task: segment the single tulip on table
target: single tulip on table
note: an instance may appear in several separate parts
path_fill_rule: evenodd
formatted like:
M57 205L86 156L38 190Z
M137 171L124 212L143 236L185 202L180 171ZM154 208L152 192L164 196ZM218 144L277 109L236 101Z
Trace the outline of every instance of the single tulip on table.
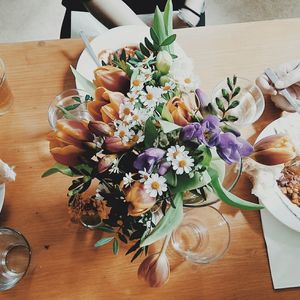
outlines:
M290 140L288 136L281 134L274 135L268 136L262 139L254 145L254 152L249 156L257 162L262 164L271 166L272 165L276 165L286 163L290 161L296 157L296 152L295 147Z

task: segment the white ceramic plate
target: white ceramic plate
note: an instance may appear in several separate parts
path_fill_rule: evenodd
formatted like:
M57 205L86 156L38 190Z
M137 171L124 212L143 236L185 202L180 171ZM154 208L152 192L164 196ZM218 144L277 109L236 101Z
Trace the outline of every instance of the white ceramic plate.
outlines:
M5 193L5 186L4 184L0 184L0 213L1 211L3 206Z
M96 55L98 55L101 51L110 49L114 51L126 46L137 46L140 42L144 42L144 38L150 36L150 29L146 26L129 25L127 26L123 26L117 27L107 31L93 39L90 44ZM81 53L78 61L76 69L82 75L86 78L92 81L94 78L94 71L97 67L92 59L88 53L86 49ZM175 42L175 54L180 57L185 56L184 51ZM80 89L83 87L76 81L76 87Z
M272 215L282 223L294 230L300 232L300 220L296 215L300 216L300 208L290 202L290 201L280 190L275 188L277 190L272 193L273 197L262 197L259 199L264 206ZM294 114L289 114L288 116L279 118L267 126L261 133L257 138L256 142L267 136L272 135L277 133L281 133L289 135L296 147L299 156L300 144L300 115L296 113Z

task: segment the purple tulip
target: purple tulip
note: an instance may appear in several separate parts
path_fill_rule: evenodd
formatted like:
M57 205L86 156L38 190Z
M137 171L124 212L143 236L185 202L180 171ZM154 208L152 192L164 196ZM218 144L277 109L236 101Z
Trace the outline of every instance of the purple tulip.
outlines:
M134 168L138 170L142 170L146 169L147 172L151 172L153 168L158 161L162 159L165 154L165 151L161 149L157 148L148 148L142 153L138 156L134 162Z
M216 146L219 142L219 138L221 131L219 127L220 123L219 118L216 116L212 115L208 115L201 123L203 133L201 136L197 137L199 142L201 142L210 147L212 147Z
M202 128L200 123L191 123L191 124L184 126L181 131L181 137L182 141L189 141L199 137L203 135L203 133Z
M246 141L239 137L237 137L233 134L229 132L227 132L219 135L219 143L217 147L217 152L218 154L226 163L231 164L238 161L243 157L250 155L253 150L253 147Z
M166 161L166 162L161 163L159 168L158 170L158 174L161 176L165 175L170 167L171 167L171 163Z
M206 107L209 103L209 102L205 93L199 88L198 87L195 91L196 98L198 101L198 106L201 108Z

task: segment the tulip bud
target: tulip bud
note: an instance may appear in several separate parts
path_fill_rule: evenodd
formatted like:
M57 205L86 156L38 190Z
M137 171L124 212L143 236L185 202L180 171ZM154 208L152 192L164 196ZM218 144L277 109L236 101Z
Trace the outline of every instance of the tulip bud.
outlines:
M137 181L132 184L132 185L126 192L125 198L127 202L129 202L128 210L128 214L132 216L138 216L146 212L153 207L156 202L156 198L151 196L145 191L144 186L143 184Z
M170 273L170 268L168 260L166 255L164 251L163 253L159 253L153 254L149 256L145 259L144 260L139 267L138 272L138 276L140 279L144 279L149 285L151 287L159 287L166 283L168 281Z
M171 56L167 51L163 50L163 51L158 52L156 62L156 66L157 70L161 72L161 74L166 75L169 71L171 67L173 60Z
M116 153L124 151L129 149L134 145L133 143L129 144L130 143L124 144L119 137L111 136L113 137L106 137L104 142L103 147L107 150L112 153Z
M274 135L268 136L264 138L254 145L254 151L250 157L259 163L266 165L276 165L286 163L291 160L295 158L296 156L295 146L291 142L287 136L278 134L279 135Z
M115 160L116 160L117 156L116 154L109 154L107 155L103 155L100 159L98 163L98 172L101 173L105 172L106 170L110 168Z
M101 121L90 121L88 125L89 130L94 134L98 136L111 136L113 132L112 128L107 124Z

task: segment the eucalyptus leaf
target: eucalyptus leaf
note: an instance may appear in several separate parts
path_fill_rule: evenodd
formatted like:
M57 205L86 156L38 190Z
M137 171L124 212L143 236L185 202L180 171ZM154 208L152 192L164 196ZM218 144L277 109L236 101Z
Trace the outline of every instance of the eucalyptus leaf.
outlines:
M43 173L41 177L46 177L56 173L61 173L68 176L73 177L74 175L76 176L73 172L68 166L58 163L56 163L49 169L45 172Z
M232 95L232 98L238 95L241 89L240 87L236 87Z
M177 193L174 197L173 201L176 208L171 207L170 206L165 215L159 222L150 234L144 237L142 237L141 242L141 247L144 247L154 243L155 242L163 238L170 233L179 225L182 220L183 216L183 193Z
M114 239L114 237L105 237L96 242L94 246L96 247L100 247L108 243Z
M216 97L216 99L215 99L218 109L222 111L223 112L225 112L225 109L224 104L220 98Z
M238 106L239 105L239 101L235 100L236 101L231 102L228 108L226 109L228 110L232 109Z
M113 233L114 231L114 229L113 228L106 225L100 225L95 228L98 229L104 232Z
M77 120L77 118L65 108L59 105L56 106L56 107L63 112L65 118L73 120Z
M81 104L77 103L79 104L74 104L64 107L64 109L68 111L73 110L79 107Z
M227 120L231 122L234 122L238 120L238 117L230 115L226 116Z
M114 255L117 255L119 250L119 246L118 241L117 239L114 239L113 244L113 251Z
M211 185L215 192L222 201L232 206L247 210L258 210L264 208L264 207L265 206L247 201L246 201L236 196L225 189L222 185L219 178L218 173L218 172L213 169L209 168L208 172L211 178L211 182L210 185Z
M164 133L168 133L172 131L177 130L181 128L182 128L182 127L174 123L162 120L159 120L159 122Z
M233 91L233 86L231 81L229 77L227 77L227 86L229 87L230 91Z
M176 38L176 34L173 34L169 36L159 45L162 46L168 46L172 44L175 40Z
M82 75L71 65L70 65L72 72L75 78L81 86L83 90L87 92L89 94L94 98L95 94L96 87L93 82L92 82L87 79Z

